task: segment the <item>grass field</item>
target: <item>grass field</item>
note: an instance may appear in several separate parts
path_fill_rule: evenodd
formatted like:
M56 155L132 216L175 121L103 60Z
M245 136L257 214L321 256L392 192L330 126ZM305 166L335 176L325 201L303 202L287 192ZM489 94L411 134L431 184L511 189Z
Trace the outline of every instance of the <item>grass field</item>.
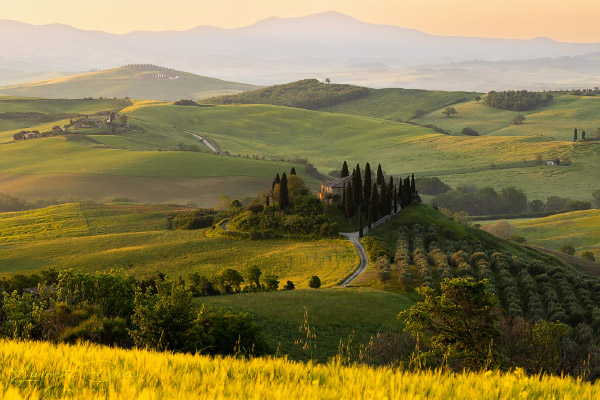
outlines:
M574 127L580 132L585 129L588 138L593 138L600 127L600 122L597 111L600 106L600 96L577 96L561 94L555 94L551 104L527 111L519 112L507 110L502 110L485 105L483 101L479 102L471 101L454 106L458 114L450 119L441 114L443 109L430 113L414 121L419 123L434 124L442 128L459 134L464 127L471 127L483 135L504 136L524 136L539 135L560 140L572 141ZM526 119L523 125L512 125L509 120L519 114L525 115Z
M250 313L254 315L258 323L265 328L265 335L270 347L294 359L325 361L337 354L340 341L347 343L351 337L356 351L360 343L367 343L371 336L379 332L402 330L401 324L395 318L398 313L413 304L411 298L400 294L388 293L366 288L322 288L265 293L253 293L230 296L219 296L202 298L203 302L208 305ZM304 322L305 311L312 331L316 336L313 342L315 346L311 351L303 350L302 346L293 343L307 337L305 332L299 332L299 328Z
M149 65L143 66L126 66L100 71L16 85L0 88L0 94L4 95L36 97L79 99L85 97L109 97L145 99L175 100L184 99L201 99L218 95L235 94L243 91L259 89L259 86L226 81ZM179 76L175 79L155 78L156 73L172 77Z
M524 219L508 220L508 222L516 228L515 234L526 238L528 243L556 251L562 244L571 244L577 251L578 256L583 251L592 251L595 255L596 259L600 261L600 210L586 210L559 214L543 218L531 219ZM491 221L484 224L492 224L496 221Z
M369 89L369 96L359 99L350 101L334 106L321 109L321 111L331 111L333 112L385 119L396 121L400 120L406 121L412 118L416 110L420 110L426 113L448 105L472 100L477 95L470 92L459 92L431 91L414 89L410 89L388 88L390 89Z
M249 359L196 356L121 349L84 345L54 345L46 343L23 343L4 341L0 343L0 359L4 363L0 375L0 397L8 399L134 399L213 398L328 399L355 398L390 399L394 398L417 399L491 399L504 400L520 398L535 399L591 399L600 397L600 386L564 377L534 376L529 377L518 371L510 373L491 372L454 374L428 371L412 372L386 368L371 368L364 366L346 366L336 363L321 365L294 362L279 358L257 358Z
M323 240L305 241L283 240L239 241L223 238L209 238L204 236L204 230L192 231L169 231L168 217L185 208L162 205L120 204L97 205L93 204L65 204L44 209L13 213L0 214L0 274L32 272L49 267L60 269L73 268L91 272L113 268L121 268L136 276L145 276L161 271L174 278L180 276L186 278L189 273L198 272L211 276L228 267L236 268L243 273L253 265L259 266L265 275L272 274L279 276L284 283L291 279L299 288L308 287L308 281L312 275L319 275L325 287L335 285L352 272L358 265L358 259L351 244L345 240Z

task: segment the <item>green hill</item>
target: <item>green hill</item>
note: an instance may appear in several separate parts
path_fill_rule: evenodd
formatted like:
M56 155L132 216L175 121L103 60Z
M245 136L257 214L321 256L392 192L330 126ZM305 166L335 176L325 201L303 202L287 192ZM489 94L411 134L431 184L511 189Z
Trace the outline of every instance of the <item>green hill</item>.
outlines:
M0 88L0 95L54 98L65 98L78 99L86 97L107 97L167 100L192 99L196 100L226 94L233 94L249 90L256 90L259 86L225 81L152 65L130 65L112 69L59 78L4 87Z

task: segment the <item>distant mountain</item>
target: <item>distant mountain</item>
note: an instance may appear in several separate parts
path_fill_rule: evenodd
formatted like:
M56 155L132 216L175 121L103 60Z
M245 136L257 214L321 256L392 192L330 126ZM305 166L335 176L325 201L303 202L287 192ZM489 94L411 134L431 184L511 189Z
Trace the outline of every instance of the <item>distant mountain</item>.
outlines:
M437 36L399 27L366 23L336 12L328 12L297 18L269 18L239 29L226 29L204 26L184 31L137 32L121 35L82 30L59 24L36 26L13 21L0 21L0 68L15 69L15 65L21 65L28 70L56 71L102 69L133 63L148 63L173 66L178 69L229 80L249 82L263 85L287 82L304 78L336 76L340 82L376 86L397 86L402 84L402 69L425 65L441 65L474 61L497 62L575 57L600 51L600 44L564 43L545 38L527 40ZM575 70L567 69L568 78L577 81L579 75ZM376 80L371 77L364 81L365 74L377 75ZM536 82L536 76L531 76L527 82ZM394 80L385 75L396 75Z
M190 99L196 100L220 95L235 94L245 91L258 89L258 86L232 82L201 76L153 65L129 65L123 67L47 80L4 87L0 87L0 95L54 98L115 97L120 98L127 97L141 99L167 100Z

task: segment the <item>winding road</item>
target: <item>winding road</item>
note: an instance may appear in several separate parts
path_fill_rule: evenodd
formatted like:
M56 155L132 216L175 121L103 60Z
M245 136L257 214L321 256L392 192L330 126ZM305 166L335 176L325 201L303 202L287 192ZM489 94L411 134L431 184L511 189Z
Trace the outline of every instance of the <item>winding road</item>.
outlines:
M218 153L218 150L204 138L192 132L186 130L182 130L185 132L197 138L198 139L206 146L215 153Z
M360 240L358 232L354 232L350 233L339 233L346 237L353 243L358 254L360 260L358 268L339 285L341 287L346 287L356 280L367 268L369 265L369 260L365 249Z

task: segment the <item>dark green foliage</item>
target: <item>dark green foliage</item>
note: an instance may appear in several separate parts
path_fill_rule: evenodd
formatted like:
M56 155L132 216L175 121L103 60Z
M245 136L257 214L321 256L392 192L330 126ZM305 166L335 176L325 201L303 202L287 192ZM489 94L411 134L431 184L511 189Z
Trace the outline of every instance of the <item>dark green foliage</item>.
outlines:
M334 105L368 96L369 92L367 88L358 86L337 84L324 84L315 79L306 79L286 84L271 86L266 88L234 95L221 96L206 100L207 103L218 104L268 104L308 109L313 110Z
M174 102L173 105L186 106L198 106L198 104L191 100L187 99L183 99Z
M272 190L274 190L276 185L280 184L281 180L278 172L276 175L276 176L273 181L272 186Z
M436 195L444 193L452 189L450 186L443 182L437 177L417 177L415 180L416 184L416 188L419 192L423 194Z
M372 181L371 177L372 173L370 168L370 164L367 162L365 166L364 174L363 187L363 194L362 198L366 201L370 200Z
M344 202L345 200L344 207L345 215L348 219L354 216L356 210L356 206L354 202L353 189L352 184L353 183L349 182L347 187L344 190L345 195L344 196Z
M379 220L380 201L376 183L373 184L371 191L370 199L369 204L369 219L371 222L375 222Z
M437 294L432 288L419 288L418 293L423 297L423 301L418 303L409 309L400 313L398 317L406 323L405 329L414 336L421 338L429 350L418 355L425 360L430 360L434 362L443 358L455 369L467 368L472 369L481 369L486 367L494 340L500 335L495 325L498 319L495 309L498 302L496 297L487 290L489 282L485 281L476 282L471 278L455 278L441 283L441 295Z
M257 266L253 266L248 269L247 273L246 280L249 284L255 288L260 288L260 277L262 273L261 269Z
M196 210L198 211L186 212L177 214L173 219L172 224L173 229L178 230L189 230L200 229L205 228L211 226L215 222L214 219L216 214L210 210Z
M354 203L357 207L361 207L363 203L363 198L362 194L363 190L362 185L362 178L359 164L357 164L353 172L352 185L354 193Z
M295 288L295 286L293 282L288 280L284 286L283 289L286 290L294 290Z
M349 176L349 171L348 166L345 160L342 167L342 168L340 172L340 178L343 178Z
M222 291L226 293L231 293L234 291L239 292L241 289L241 285L244 281L244 277L236 270L232 268L225 268L218 277L218 282Z
M572 245L568 244L564 244L559 247L558 251L565 254L573 256L574 254L575 256L575 249Z
M553 97L551 94L542 95L541 93L533 92L529 92L525 90L519 91L506 91L500 92L492 91L488 93L485 99L485 104L489 106L505 110L522 111L531 110L540 105L544 106L550 103Z
M575 143L578 139L578 131L576 127L574 130L574 141Z
M309 287L316 289L317 289L321 287L321 281L319 277L317 276L312 276L310 279L309 283Z
M564 210L568 212L573 211L586 210L591 209L591 202L587 201L574 200L570 200L564 205Z
M116 345L122 347L129 347L131 340L127 328L127 321L123 318L117 317L113 318L101 317L95 314L89 318L76 326L65 329L58 341L74 344L81 341L90 342L106 345Z
M364 235L364 231L362 214L362 210L359 206L359 236L361 239Z
M384 216L388 214L388 208L387 210L388 200L388 195L386 186L385 179L382 179L382 182L380 190L379 209L379 215L383 217Z
M389 179L389 184L387 188L387 214L392 214L390 213L395 212L394 205L394 198L395 198L394 194L395 188L392 175Z
M445 118L450 118L458 113L454 107L446 107L442 113L443 114L447 117Z
M526 118L522 115L520 114L516 116L512 118L511 118L510 122L514 125L522 125L524 122Z
M570 200L570 199L558 197L559 196L550 196L546 199L546 203L545 207L547 211L560 211L564 210L566 205Z
M581 258L585 259L589 261L596 262L594 254L590 251L583 251L581 254Z
M286 173L284 172L281 178L281 181L279 185L279 206L281 209L285 209L289 207L290 206L290 202L288 188L288 181Z
M410 186L411 190L411 194L414 195L417 193L416 188L416 186L414 174L412 174L411 177Z
M464 127L461 132L463 135L474 136L480 136L479 131L478 133L475 129L468 127Z
M296 172L295 167L292 167L291 172L290 170L290 175L296 175Z
M379 163L377 171L376 180L377 185L381 185L382 183L384 178L381 166Z
M274 275L268 275L264 278L263 282L264 280L265 289L268 291L274 291L278 290L278 287L280 282L278 277Z
M471 190L470 188L460 188L436 196L432 201L435 206L447 208L454 212L465 211L472 215L513 214L519 213L527 210L528 206L527 197L523 191L514 187L503 188L499 193L492 188L484 188Z

